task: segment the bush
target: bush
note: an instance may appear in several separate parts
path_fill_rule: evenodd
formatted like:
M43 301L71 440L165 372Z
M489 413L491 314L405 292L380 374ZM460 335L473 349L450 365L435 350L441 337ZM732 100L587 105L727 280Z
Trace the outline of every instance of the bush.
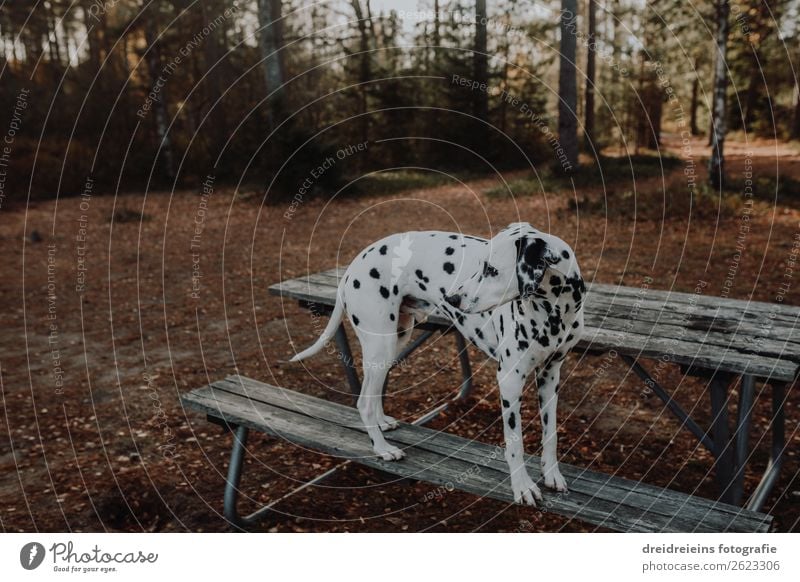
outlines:
M40 141L19 136L11 146L10 160L5 187L6 198L13 203L27 200L29 189L32 199L54 198L58 194L62 196L76 195L80 193L90 172L93 151L78 140L46 138Z

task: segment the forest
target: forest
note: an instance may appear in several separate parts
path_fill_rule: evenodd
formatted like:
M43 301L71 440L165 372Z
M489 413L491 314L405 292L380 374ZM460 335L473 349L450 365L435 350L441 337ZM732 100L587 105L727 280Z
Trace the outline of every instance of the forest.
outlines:
M794 65L800 53L798 1L720 0L693 4L677 0L544 1L540 0L381 2L371 0L307 3L284 0L69 0L48 0L33 2L4 2L0 7L1 108L7 119L20 118L5 176L4 196L7 200L78 195L90 180L96 194L148 188L197 189L206 177L263 191L267 202L294 197L313 167L345 145L370 142L365 151L314 180L308 194L324 197L353 177L394 168L423 168L446 172L491 173L492 168L517 169L534 165L558 173L578 171L579 151L594 165L605 155L630 156L658 150L664 133L705 137L724 161L724 136L731 132L782 139L800 139L800 105ZM711 184L718 186L725 169L711 171Z

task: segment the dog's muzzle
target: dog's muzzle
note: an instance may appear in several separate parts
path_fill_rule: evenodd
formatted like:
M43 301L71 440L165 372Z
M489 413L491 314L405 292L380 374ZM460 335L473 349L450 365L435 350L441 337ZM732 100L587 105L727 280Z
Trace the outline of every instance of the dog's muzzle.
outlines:
M459 294L453 294L455 295L446 296L445 301L454 308L459 309L462 301L462 296Z

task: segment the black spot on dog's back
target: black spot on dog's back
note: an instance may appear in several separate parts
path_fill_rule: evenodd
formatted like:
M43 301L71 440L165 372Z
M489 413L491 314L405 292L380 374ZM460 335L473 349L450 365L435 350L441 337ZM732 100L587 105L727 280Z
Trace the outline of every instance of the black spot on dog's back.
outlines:
M394 295L398 295L399 291L398 286L396 285L394 285L392 291Z
M386 299L390 296L390 294L389 290L385 286L381 286L380 289L380 293L383 298Z
M352 320L354 325L357 326L359 325L359 320L357 316L353 315L352 316Z
M444 262L443 269L446 273L451 274L455 271L455 265L451 262Z
M378 270L376 268L372 268L369 273L371 277L375 279L379 279L380 278L380 274Z
M386 255L388 249L387 245L384 245L380 247L379 252L382 255Z
M448 256L450 256L454 254L455 250L453 247L447 247L445 250L445 254Z
M358 279L354 279L353 282L353 286L355 289L359 289L361 285L360 281Z

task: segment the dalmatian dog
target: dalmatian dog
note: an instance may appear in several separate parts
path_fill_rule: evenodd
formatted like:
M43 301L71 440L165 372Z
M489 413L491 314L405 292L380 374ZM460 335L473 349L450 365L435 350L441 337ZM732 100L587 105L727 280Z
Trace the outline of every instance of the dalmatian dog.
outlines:
M346 312L362 347L364 380L357 407L376 454L386 460L401 460L405 452L387 442L382 432L398 427L397 421L383 412L382 389L388 370L411 338L414 325L435 313L450 319L459 331L489 357L497 361L497 378L501 400L506 459L510 470L511 485L515 502L531 505L542 498L540 490L525 469L519 404L525 384L536 380L543 437L542 469L545 486L563 492L568 487L558 468L557 455L556 412L561 366L570 348L578 342L583 328L583 303L585 288L573 249L560 238L537 230L528 223L513 223L489 240L455 233L433 231L392 234L368 247L350 264L340 282L335 306L325 331L311 347L295 355L291 361L299 361L318 353L333 336Z

